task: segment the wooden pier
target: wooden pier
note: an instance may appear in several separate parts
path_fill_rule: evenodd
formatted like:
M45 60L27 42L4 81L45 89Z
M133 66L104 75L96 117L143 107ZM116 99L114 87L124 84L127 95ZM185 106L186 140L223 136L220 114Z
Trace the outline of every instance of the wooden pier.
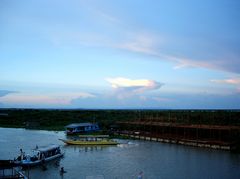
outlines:
M28 179L28 177L24 175L24 173L22 171L20 166L14 163L14 161L10 160L0 160L0 178L3 179Z
M229 150L237 150L239 146L240 138L240 126L231 126L217 125L195 124L184 124L173 122L162 122L147 120L143 120L139 121L118 122L119 127L119 131L116 131L118 135L127 136L132 138L145 140L162 142L193 146L200 147L204 147L216 149Z

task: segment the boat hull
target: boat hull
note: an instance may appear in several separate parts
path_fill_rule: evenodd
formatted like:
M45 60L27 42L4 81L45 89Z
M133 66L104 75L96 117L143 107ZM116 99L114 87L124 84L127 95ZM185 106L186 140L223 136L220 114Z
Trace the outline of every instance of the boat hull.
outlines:
M94 141L86 141L74 140L70 140L58 139L69 145L116 145L119 143L117 142L112 140L108 140Z

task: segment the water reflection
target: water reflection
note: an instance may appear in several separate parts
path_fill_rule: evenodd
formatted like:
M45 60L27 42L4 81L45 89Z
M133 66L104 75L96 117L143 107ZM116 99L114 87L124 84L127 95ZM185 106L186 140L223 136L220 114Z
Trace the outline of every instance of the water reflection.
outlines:
M68 150L73 150L74 152L78 151L79 152L89 152L98 151L102 151L104 149L110 147L108 146L104 146L90 145L88 146L84 145L86 146L71 145L65 145L64 144L63 149Z

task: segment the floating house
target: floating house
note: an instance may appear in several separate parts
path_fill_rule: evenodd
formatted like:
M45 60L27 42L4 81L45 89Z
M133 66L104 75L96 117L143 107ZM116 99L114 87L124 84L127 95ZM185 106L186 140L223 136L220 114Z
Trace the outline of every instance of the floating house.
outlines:
M88 133L92 132L99 131L99 127L97 123L72 123L74 124L70 124L66 126L65 125L66 132L68 135L75 134Z

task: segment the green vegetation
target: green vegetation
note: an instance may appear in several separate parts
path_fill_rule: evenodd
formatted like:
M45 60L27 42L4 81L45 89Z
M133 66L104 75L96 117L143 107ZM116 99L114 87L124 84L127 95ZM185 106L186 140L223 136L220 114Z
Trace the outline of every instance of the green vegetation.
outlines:
M117 121L145 120L152 121L168 122L188 124L197 124L220 125L235 125L240 126L240 110L54 110L32 109L0 109L0 127L16 127L41 129L52 130L64 130L64 126L71 123L88 122L98 122L102 129L107 129Z

